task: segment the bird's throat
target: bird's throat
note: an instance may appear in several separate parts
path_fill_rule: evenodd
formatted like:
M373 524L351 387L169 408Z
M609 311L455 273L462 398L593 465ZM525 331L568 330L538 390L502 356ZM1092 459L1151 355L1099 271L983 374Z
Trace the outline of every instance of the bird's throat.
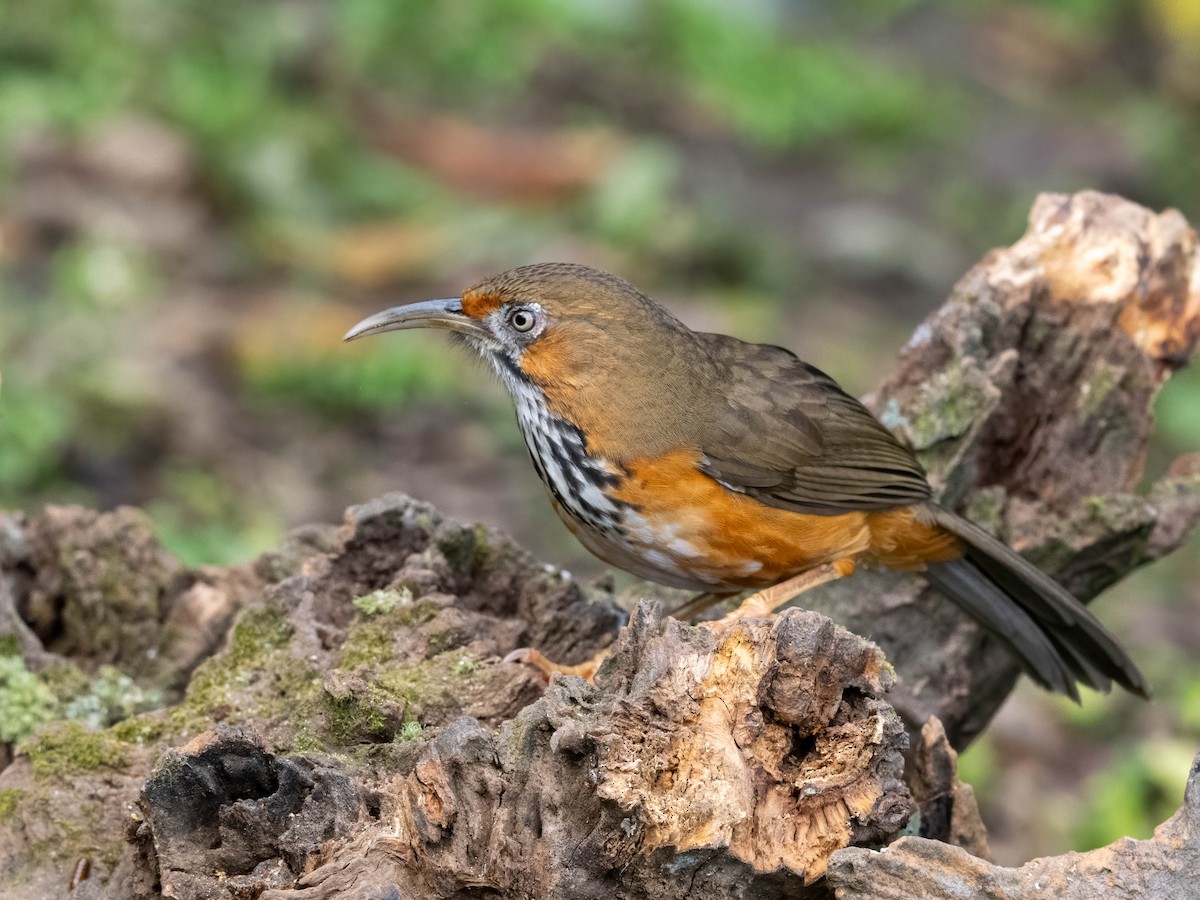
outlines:
M526 380L509 381L510 377L505 379L512 392L519 424L535 470L564 512L584 526L615 538L619 534L624 511L628 505L611 497L610 492L619 483L618 470L612 463L591 453L584 433L574 424L550 411L540 388Z

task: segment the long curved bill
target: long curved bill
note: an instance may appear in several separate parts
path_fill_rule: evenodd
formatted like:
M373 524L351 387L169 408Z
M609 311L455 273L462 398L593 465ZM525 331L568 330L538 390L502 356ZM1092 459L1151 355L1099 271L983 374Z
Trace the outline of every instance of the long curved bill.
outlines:
M371 335L392 331L422 328L430 328L448 330L475 337L487 337L491 334L482 323L464 314L460 297L426 301L390 308L364 319L349 330L342 339L347 342Z

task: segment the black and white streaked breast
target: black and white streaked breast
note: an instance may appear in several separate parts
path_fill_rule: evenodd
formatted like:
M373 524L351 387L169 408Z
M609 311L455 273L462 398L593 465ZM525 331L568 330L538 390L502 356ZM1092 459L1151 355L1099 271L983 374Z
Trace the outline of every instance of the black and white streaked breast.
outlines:
M615 467L588 453L586 437L574 424L550 412L538 387L531 383L515 365L507 365L508 359L492 361L513 397L518 421L530 456L536 471L558 503L583 525L617 540L625 535L622 521L628 505L613 499L606 493L618 485L619 479Z
M585 434L571 422L551 412L540 390L510 358L497 354L490 359L513 397L519 424L534 467L555 500L556 510L583 545L604 561L637 575L662 584L693 590L711 590L720 579L695 570L688 562L699 554L677 527L663 527L647 521L638 506L610 496L621 483L621 470L609 460L590 454Z

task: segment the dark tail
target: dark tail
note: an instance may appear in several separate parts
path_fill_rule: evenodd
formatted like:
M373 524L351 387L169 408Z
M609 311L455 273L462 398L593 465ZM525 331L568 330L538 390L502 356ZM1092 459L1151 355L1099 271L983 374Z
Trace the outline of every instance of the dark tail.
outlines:
M964 558L930 565L925 573L930 582L976 620L1008 644L1032 678L1045 687L1078 700L1077 682L1107 693L1113 681L1144 698L1150 696L1143 676L1115 639L1079 600L1010 548L970 522L931 503L928 507L934 522L959 537L968 548Z

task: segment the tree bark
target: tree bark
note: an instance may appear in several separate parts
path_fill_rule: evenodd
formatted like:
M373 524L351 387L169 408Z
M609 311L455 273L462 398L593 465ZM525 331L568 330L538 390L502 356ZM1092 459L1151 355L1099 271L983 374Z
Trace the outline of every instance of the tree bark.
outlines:
M51 509L34 517L0 516L0 632L29 668L48 678L65 665L89 675L114 662L172 701L95 733L73 724L51 724L26 741L0 775L0 878L15 899L60 894L80 858L75 898L609 898L903 896L910 869L927 873L931 892L956 875L1027 897L1057 862L1029 877L991 868L972 793L956 780L955 752L983 728L1018 676L1009 654L914 577L864 572L774 618L746 621L719 638L640 604L625 629L611 596L581 587L486 529L460 526L410 498L392 495L349 510L344 525L303 528L251 567L187 573L161 551L137 513ZM896 373L870 400L883 419L917 448L945 502L1001 534L1086 598L1183 541L1200 516L1200 466L1182 461L1144 497L1132 493L1141 476L1155 390L1191 353L1200 334L1200 275L1195 236L1176 213L1156 215L1118 198L1091 193L1039 198L1026 237L976 266L904 349ZM614 641L612 654L593 684L561 677L546 686L526 667L500 662L511 649L530 645L569 663ZM1200 879L1195 855L1178 850L1191 825L1182 813L1146 853L1168 854L1179 872ZM1120 867L1151 857L1113 851L1078 870L1103 887Z
M997 867L957 846L918 837L902 837L881 852L855 848L835 852L830 865L828 881L837 900L953 900L964 897L986 897L992 900L1026 900L1030 898L1056 898L1060 900L1140 900L1196 897L1200 890L1200 758L1196 757L1191 768L1183 805L1175 815L1156 830L1153 839L1141 841L1126 838L1094 851L1033 860L1020 868Z

